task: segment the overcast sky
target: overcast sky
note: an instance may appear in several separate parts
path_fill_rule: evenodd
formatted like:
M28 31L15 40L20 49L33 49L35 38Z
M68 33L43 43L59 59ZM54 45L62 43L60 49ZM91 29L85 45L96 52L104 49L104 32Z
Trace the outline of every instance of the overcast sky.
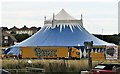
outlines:
M118 2L116 1L110 1L102 2L104 1L99 2L95 1L89 2L91 1L69 1L71 2L65 1L58 1L60 2L53 1L51 2L47 1L43 2L31 1L33 2L25 1L18 1L20 2L12 1L4 1L6 2L1 2L2 6L1 4L2 22L1 21L2 26L4 26L10 28L14 26L16 26L20 28L24 26L25 24L28 27L34 26L38 27L42 27L43 25L44 20L44 16L48 17L47 18L47 19L51 18L53 13L57 14L61 9L65 9L69 14L78 19L82 18L81 17L81 14L83 14L83 24L86 29L87 30L91 33L98 34L117 34L118 32Z

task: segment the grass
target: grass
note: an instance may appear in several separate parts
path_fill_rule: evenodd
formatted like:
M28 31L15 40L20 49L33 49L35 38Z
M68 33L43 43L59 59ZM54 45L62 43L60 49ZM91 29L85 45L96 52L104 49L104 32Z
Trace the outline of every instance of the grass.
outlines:
M29 64L27 63L28 59L24 59L17 61L19 60L13 59L3 59L2 62L2 68L5 69L25 69L27 67L40 68L44 68L45 70L45 72L80 72L82 70L88 70L88 63L87 59L75 60L43 60L31 59L32 63L33 64ZM119 63L120 65L120 60L115 60L109 61L111 60L108 60L104 61L95 61L93 62L93 66L94 66L99 63Z
M83 70L86 69L84 70L88 69L87 60L86 59L80 60L35 60L31 59L32 63L33 64L28 64L27 62L28 60L27 59L19 60L19 61L15 59L5 59L3 60L2 61L2 68L5 69L25 69L25 67L29 67L40 68L44 68L46 72L61 72L66 71L71 72L69 71L74 72L80 72L78 71Z

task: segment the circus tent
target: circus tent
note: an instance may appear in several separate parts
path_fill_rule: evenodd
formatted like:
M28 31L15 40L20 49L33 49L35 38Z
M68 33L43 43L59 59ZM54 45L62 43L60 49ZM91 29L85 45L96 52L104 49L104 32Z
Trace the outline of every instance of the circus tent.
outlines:
M19 51L20 50L15 50L17 49L12 47L27 47L44 46L84 46L84 42L88 42L93 41L93 45L115 45L110 43L109 43L99 39L91 34L85 29L83 25L83 20L81 15L81 19L79 20L73 17L69 14L63 9L56 15L53 14L53 18L51 19L47 19L45 18L44 22L44 26L39 31L29 38L21 42L20 43L13 46L11 47L14 48L10 50L9 53L12 52L16 51L17 55Z

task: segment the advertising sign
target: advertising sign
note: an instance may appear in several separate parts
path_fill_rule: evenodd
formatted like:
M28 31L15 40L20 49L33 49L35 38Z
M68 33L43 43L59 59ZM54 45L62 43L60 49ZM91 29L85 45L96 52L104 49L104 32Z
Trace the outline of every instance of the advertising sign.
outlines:
M118 46L106 46L106 50L105 55L106 55L106 59L111 60L119 58L118 57Z

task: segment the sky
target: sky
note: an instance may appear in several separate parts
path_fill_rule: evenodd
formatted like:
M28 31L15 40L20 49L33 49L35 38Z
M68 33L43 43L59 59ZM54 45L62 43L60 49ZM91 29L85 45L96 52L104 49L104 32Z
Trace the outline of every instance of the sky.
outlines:
M46 18L48 19L52 17L53 13L56 14L63 9L71 15L76 18L79 19L81 18L81 13L83 16L83 25L88 32L95 34L102 34L106 35L110 34L118 34L118 1L113 0L103 1L88 1L90 0L81 1L73 0L75 1L69 0L71 1L38 1L34 0L28 1L29 0L23 1L24 0L18 1L14 1L16 0L11 1L7 0L5 1L1 1L1 24L0 26L2 26L10 28L14 26L18 27L19 28L23 27L25 24L28 27L36 26L37 27L43 27L44 25L44 16L48 17Z

